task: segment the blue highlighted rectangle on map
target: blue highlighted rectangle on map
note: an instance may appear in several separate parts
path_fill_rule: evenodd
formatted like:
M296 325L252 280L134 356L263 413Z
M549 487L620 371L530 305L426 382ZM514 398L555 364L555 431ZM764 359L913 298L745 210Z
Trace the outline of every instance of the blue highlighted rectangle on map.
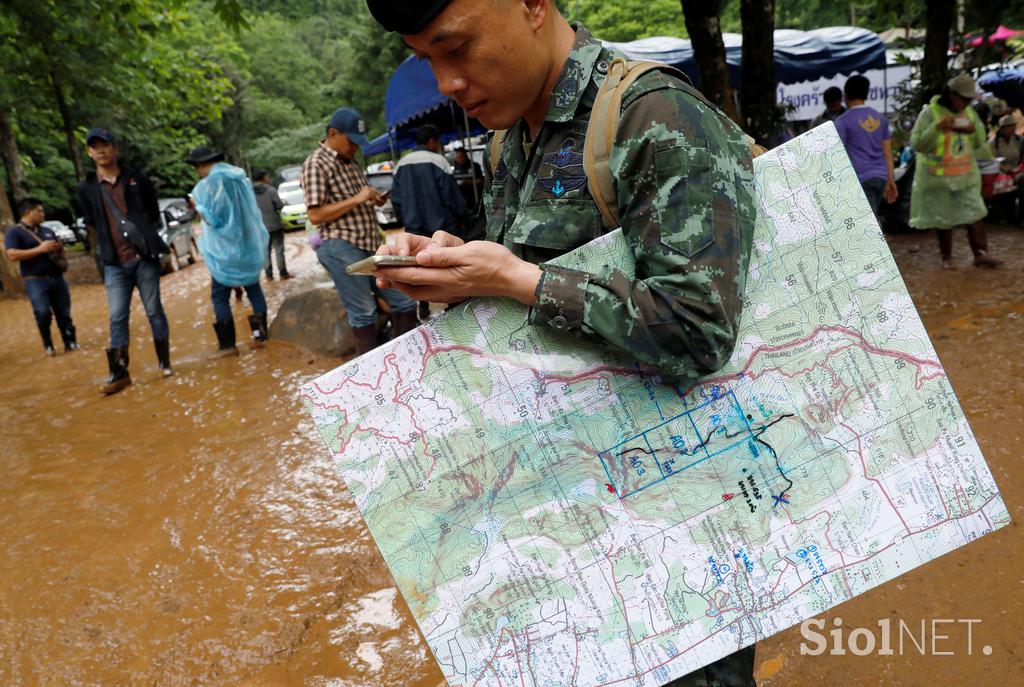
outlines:
M748 418L732 391L723 391L718 387L712 387L700 404L662 422L599 453L610 484L620 498L629 496L711 459L727 451L740 448L739 459L754 460L758 457L755 438L751 430Z

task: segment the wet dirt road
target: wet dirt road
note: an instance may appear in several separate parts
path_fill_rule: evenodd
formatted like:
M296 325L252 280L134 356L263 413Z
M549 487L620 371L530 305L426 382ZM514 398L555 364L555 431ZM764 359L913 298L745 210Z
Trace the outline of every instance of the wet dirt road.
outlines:
M214 347L208 273L201 264L164 278L162 285L170 323L175 377L160 380L146 322L136 297L132 318L132 388L106 399L96 391L105 377L106 305L102 286L73 287L74 315L85 351L48 360L42 356L26 300L0 301L0 454L4 478L0 486L0 685L287 685L345 687L361 685L435 686L442 680L382 560L296 397L298 385L338 363L278 342L235 359L207 360ZM758 673L761 685L972 685L1013 683L1023 672L1024 552L1015 524L837 608L826 618L842 617L847 632L891 617L917 627L921 620L975 618L973 656L967 656L964 625L940 627L939 650L956 650L957 656L921 656L908 643L904 656L800 656L797 628L759 644ZM891 246L1015 520L1021 522L1024 377L1024 230L996 229L991 236L992 249L1010 259L1003 271L970 269L964 239L957 237L961 271L940 272L932 238L914 234L891 237ZM299 235L289 235L289 265L301 279L265 284L272 315L285 294L324 274ZM243 308L235 304L236 326L244 332Z
M103 286L73 286L73 312L84 351L47 360L42 354L27 300L0 301L0 456L4 477L0 487L0 685L290 685L344 687L360 685L436 685L441 678L371 538L296 396L299 384L339 364L278 342L255 352L240 344L240 358L207 360L215 346L207 269L199 263L162 279L163 300L170 321L174 378L160 379L146 319L136 296L132 315L131 372L134 384L121 394L104 399L97 391L106 375L107 310ZM325 275L299 234L288 236L289 266L299 279L264 284L272 316L286 292ZM245 328L242 305L232 301L240 342Z

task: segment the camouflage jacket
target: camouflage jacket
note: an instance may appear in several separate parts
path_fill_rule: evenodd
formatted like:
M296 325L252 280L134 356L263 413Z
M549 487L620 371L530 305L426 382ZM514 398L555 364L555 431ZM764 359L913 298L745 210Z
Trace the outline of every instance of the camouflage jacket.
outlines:
M522 119L507 132L497 165L485 164L487 179L485 206L488 239L502 243L520 258L539 265L544 272L530 321L613 346L672 377L693 377L717 370L728 360L735 342L755 218L751 156L740 129L679 79L658 71L645 74L628 89L622 100L622 114L610 160L623 232L636 258L635 280L611 264L597 275L584 273L545 263L590 241L605 232L599 210L588 190L582 161L584 140L593 102L610 61L616 56L578 26L574 45L550 99L546 117L533 143L523 146L528 127Z

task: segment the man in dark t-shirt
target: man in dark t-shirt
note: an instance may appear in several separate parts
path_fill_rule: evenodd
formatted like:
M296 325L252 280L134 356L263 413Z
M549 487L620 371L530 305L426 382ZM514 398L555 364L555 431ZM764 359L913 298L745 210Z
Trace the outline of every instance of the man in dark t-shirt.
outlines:
M65 352L78 350L75 329L71 316L71 302L69 289L61 269L52 257L64 250L63 246L50 229L42 226L45 216L43 203L36 198L25 198L18 205L20 222L5 232L4 245L7 258L19 263L20 270L47 356L55 355L51 332L51 319L56 318Z

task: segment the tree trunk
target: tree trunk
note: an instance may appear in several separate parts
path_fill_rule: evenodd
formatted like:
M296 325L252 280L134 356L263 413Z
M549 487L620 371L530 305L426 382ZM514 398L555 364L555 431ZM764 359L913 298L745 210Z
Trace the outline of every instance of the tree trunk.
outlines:
M61 118L63 129L65 133L69 156L73 164L77 180L81 181L86 176L80 149L75 134L75 128L71 111L63 87L61 79L55 67L51 67L50 74L55 99Z
M0 296L23 293L24 287L17 265L8 259L4 250L0 247L0 279L3 285L3 290ZM0 180L0 230L4 230L16 224L2 180Z
M954 22L956 5L955 0L930 0L926 5L926 31L924 53L921 65L921 92L922 105L941 90L948 79L948 54L950 34Z
M776 93L776 82L774 72L774 22L775 0L741 0L741 14L743 41L742 50L740 104L742 128L759 143L766 146L771 137L777 120Z
M700 75L700 90L709 100L717 105L734 121L739 121L733 97L733 91L730 84L719 18L723 0L681 0L685 24L691 40Z
M21 162L16 141L10 119L8 111L0 107L0 154L2 158L8 181L11 187L11 192L16 203L27 196L24 167ZM6 223L0 226L8 226Z

